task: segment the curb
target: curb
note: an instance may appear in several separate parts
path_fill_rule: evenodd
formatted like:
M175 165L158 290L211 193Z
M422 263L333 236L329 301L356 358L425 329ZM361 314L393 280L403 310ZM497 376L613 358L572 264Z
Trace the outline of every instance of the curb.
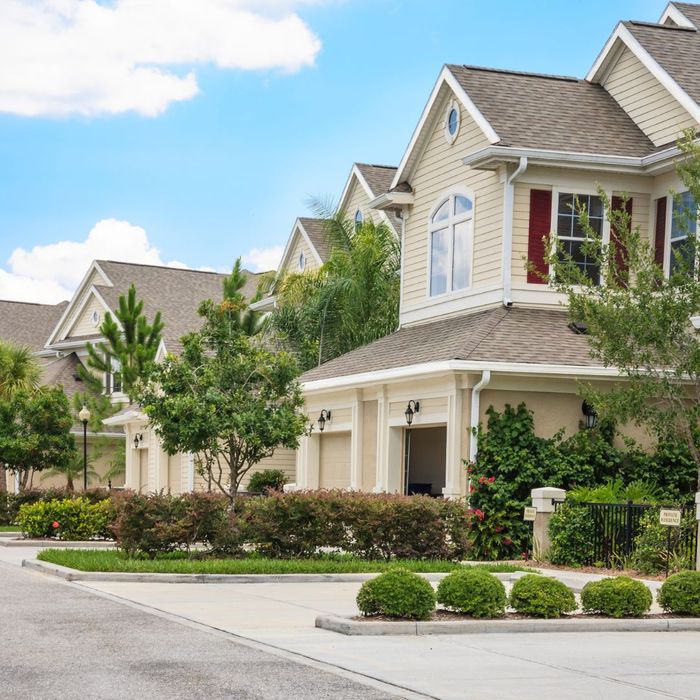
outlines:
M510 633L627 632L653 632L700 631L700 618L619 619L557 619L545 620L539 619L505 620L430 621L364 622L345 617L326 615L319 615L315 621L315 627L350 636L381 636L410 635L414 636L433 635Z
M68 581L89 581L147 583L232 583L237 584L256 583L361 583L376 577L379 573L313 574L205 574L159 573L97 572L86 572L38 560L26 559L21 562L23 567L48 575L55 576ZM493 574L505 582L513 581L520 576L523 572ZM445 573L420 574L429 581L438 582L448 574Z
M17 538L13 539L3 538L0 537L0 547L27 547L72 549L79 548L102 549L110 549L115 548L116 544L112 541L97 540L95 541L70 541L47 539L23 539Z

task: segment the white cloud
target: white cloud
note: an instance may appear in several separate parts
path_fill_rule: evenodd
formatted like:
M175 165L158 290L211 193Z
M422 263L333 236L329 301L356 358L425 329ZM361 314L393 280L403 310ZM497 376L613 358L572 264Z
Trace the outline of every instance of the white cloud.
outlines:
M9 259L9 270L0 269L0 299L49 303L56 303L64 299L69 299L87 271L92 261L96 259L108 259L118 261L172 266L182 268L187 266L178 261L163 262L158 249L150 244L145 230L128 222L114 219L104 219L95 224L84 241L63 241L46 245L36 246L29 250L22 248L15 249Z
M172 102L191 99L199 92L194 67L208 64L223 69L280 69L289 73L314 64L322 42L293 10L309 0L173 0L116 0L108 5L92 0L0 0L0 80L0 111L27 116L135 112L152 117L164 111Z
M254 248L242 256L242 260L243 266L249 269L253 272L258 272L276 270L280 262L284 250L284 246L276 246L263 249Z

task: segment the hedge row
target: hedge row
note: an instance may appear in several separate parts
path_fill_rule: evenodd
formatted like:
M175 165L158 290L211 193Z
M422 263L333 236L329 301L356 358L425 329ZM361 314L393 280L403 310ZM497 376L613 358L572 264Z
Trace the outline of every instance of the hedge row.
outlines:
M0 492L0 525L15 525L21 505L58 500L84 498L93 504L106 499L114 492L100 488L90 489L84 492L71 492L63 488L48 488L27 490L16 493Z

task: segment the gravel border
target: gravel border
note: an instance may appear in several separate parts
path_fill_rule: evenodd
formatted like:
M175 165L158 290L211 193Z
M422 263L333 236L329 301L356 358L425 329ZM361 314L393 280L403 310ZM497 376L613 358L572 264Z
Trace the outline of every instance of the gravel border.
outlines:
M616 619L539 619L493 620L429 621L379 621L375 622L355 620L351 618L329 615L318 615L315 621L315 627L350 636L380 636L409 635L413 636L463 634L566 632L651 632L700 631L700 618Z

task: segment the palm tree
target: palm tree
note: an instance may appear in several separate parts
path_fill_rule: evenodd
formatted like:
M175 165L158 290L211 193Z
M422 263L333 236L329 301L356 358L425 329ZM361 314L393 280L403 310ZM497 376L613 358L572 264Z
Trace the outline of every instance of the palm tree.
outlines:
M41 482L51 477L62 476L66 478L66 489L70 492L74 492L74 481L81 482L83 475L83 460L82 456L78 456L64 467L54 467L42 472L41 477ZM89 479L95 479L99 480L99 475L95 471L91 465L91 461L89 459L87 473Z
M0 400L9 401L17 391L37 389L41 374L41 369L29 348L18 346L0 341ZM0 466L0 492L5 492L7 488L6 477L6 469L3 462Z
M367 220L357 227L341 213L326 219L326 232L332 252L320 270L278 278L275 290L278 307L272 316L271 327L278 332L297 355L302 367L307 368L324 362L395 331L398 325L400 282L400 245L394 233L388 225Z

